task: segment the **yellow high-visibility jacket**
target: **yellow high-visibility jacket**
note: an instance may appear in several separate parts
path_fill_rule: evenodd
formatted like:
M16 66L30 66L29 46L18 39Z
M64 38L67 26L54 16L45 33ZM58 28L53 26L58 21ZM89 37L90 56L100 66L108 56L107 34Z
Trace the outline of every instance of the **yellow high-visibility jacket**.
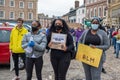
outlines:
M24 26L20 29L16 28L18 27L16 25L12 30L10 36L10 43L9 47L12 52L15 53L25 53L24 49L22 47L22 41L24 34L25 34L29 31L28 30L24 28Z

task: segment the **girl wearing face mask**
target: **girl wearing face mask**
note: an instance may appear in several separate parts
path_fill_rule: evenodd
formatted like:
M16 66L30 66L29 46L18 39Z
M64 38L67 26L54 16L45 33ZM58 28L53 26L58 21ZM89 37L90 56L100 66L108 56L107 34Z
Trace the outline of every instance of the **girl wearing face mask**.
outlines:
M83 64L83 66L85 72L86 80L101 80L101 72L103 65L103 64L105 60L106 55L105 54L105 50L107 50L109 48L110 44L109 40L105 31L104 30L100 30L99 28L100 22L99 20L95 18L96 19L92 19L91 24L91 28L89 30L85 30L79 40L79 43L81 43L89 46L93 48L98 48L103 50L102 56L100 62L99 67L97 68L89 65L85 63L81 63Z
M70 64L71 58L71 51L74 47L73 43L73 39L69 32L68 26L67 25L65 21L61 19L55 19L52 24L49 31L51 31L48 33L50 33L47 37L48 42L47 49L50 49L51 45L52 45L51 38L51 34L53 33L66 34L67 36L66 44L63 46L63 50L53 49L51 49L50 57L50 58L54 72L55 76L55 79L53 80L66 80L66 74Z
M43 61L43 55L46 48L47 40L46 35L42 33L39 33L39 25L40 25L39 21L33 21L32 24L32 28L31 32L30 32L24 36L22 43L23 50L24 49L25 49L29 47L29 49L32 49L32 51L26 50L25 54L26 52L26 67L27 79L25 80L31 80L32 78L33 66L35 65L36 72L37 78L37 80L42 80L41 71L42 71Z

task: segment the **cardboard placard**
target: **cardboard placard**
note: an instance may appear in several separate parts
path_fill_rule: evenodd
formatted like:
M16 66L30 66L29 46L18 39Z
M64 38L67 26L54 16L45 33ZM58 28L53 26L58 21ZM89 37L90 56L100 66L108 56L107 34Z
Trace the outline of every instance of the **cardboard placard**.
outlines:
M76 55L76 59L85 63L92 66L97 67L98 67L100 62L103 50L96 48L92 48L89 46L83 44L79 44L78 46L78 50Z
M56 49L63 50L64 45L66 45L66 41L67 35L65 34L53 33L52 34L51 40L52 44L51 47L52 49Z

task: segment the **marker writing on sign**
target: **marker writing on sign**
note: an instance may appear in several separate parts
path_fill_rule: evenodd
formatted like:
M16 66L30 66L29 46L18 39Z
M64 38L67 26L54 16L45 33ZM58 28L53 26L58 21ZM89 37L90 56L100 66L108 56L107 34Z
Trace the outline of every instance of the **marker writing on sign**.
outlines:
M89 61L90 63L94 63L95 59L96 58L92 58L84 54L83 57L82 55L83 60Z
M61 38L52 38L55 39L57 41L61 41L65 39Z

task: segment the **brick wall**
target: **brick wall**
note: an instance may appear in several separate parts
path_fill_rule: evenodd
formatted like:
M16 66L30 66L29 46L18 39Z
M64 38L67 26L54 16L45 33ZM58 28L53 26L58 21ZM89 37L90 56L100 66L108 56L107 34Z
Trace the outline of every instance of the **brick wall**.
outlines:
M86 16L87 18L90 18L95 16L101 17L101 18L106 17L104 16L105 7L107 7L107 0L96 0L96 2L88 2L89 0L85 0L85 6L86 6ZM96 12L96 15L95 15L95 12ZM101 9L101 10L98 10ZM94 0L95 1L95 0ZM101 14L101 15L100 15Z

